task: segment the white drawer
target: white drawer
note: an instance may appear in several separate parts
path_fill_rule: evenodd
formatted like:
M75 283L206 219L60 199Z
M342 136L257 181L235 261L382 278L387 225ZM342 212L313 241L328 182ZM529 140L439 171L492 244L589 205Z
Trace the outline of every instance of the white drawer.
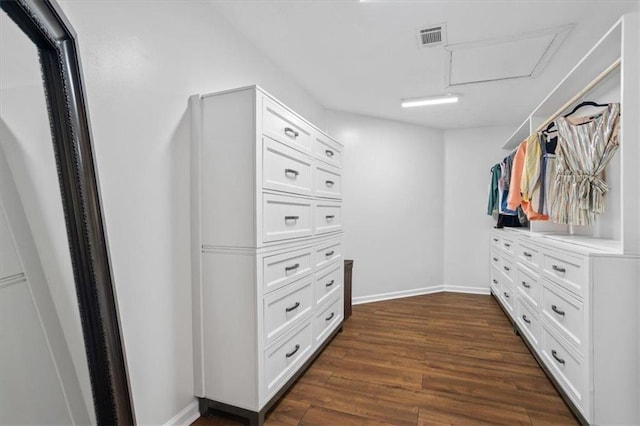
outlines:
M516 267L515 263L512 258L505 255L500 257L500 268L501 272L505 275L508 280L510 284L514 283L516 278Z
M330 240L318 245L314 248L315 252L315 259L316 267L320 268L342 257L342 240Z
M519 241L517 251L517 260L528 267L537 272L541 269L542 263L542 256L538 248L533 245L526 242Z
M342 165L342 150L338 144L325 135L316 132L314 136L313 144L313 152L316 157L317 158L335 166L340 168Z
M585 318L583 308L583 303L578 300L567 292L546 281L543 286L542 311L543 315L550 320L550 321L564 337L576 347L578 351L582 351L583 339L585 324Z
M311 152L311 128L304 122L289 111L267 98L263 98L263 133L272 138L288 145L294 148L310 154Z
M578 407L584 409L585 389L584 385L586 372L584 371L583 360L580 356L570 349L547 329L546 325L542 326L542 358L564 390Z
M288 196L284 196L269 194L263 194L263 241L268 242L312 235L312 201L307 199Z
M581 296L584 292L584 288L586 283L586 279L583 266L583 259L554 252L552 253L543 253L543 271L544 275L568 290L573 292Z
M520 265L517 265L517 278L515 284L520 295L524 298L537 310L540 304L541 300L542 288L541 290L542 284L541 279L536 276Z
M326 308L321 310L320 313L315 316L313 323L314 345L317 346L321 344L327 337L338 325L342 321L344 305L342 298L338 298L327 306Z
M285 145L275 141L267 137L263 137L263 188L295 193L303 195L311 195L312 191L312 169L311 160L307 157L299 152Z
M268 344L287 330L304 319L306 315L310 313L313 305L313 292L312 288L313 278L309 276L295 283L285 287L266 296L263 298L264 332L265 342Z
M268 293L284 286L298 279L311 272L313 265L313 248L307 248L302 250L298 250L281 254L264 257L262 261L263 267L263 276L264 294Z
M536 348L540 345L541 339L541 329L542 325L538 316L522 298L517 298L516 303L516 321L527 337L530 343Z
M293 330L275 343L264 352L264 380L263 384L267 401L274 394L311 354L312 346L312 329L311 322L308 322L299 328Z
M314 223L315 229L315 233L318 234L340 230L342 225L341 218L341 202L323 201L316 201L315 210L315 219Z
M341 172L337 168L325 165L317 164L315 169L314 188L314 195L318 197L329 198L341 198L342 195L341 190Z
M500 280L500 278L501 274L497 268L491 266L490 271L490 286L496 296L499 295L501 287Z
M500 246L505 252L511 255L515 255L516 253L516 243L514 239L508 238L503 236L502 238L501 236Z
M491 243L492 247L501 248L501 235L496 231L492 231L491 234Z
M511 286L506 282L501 282L500 292L499 296L506 306L511 315L513 315L514 309L515 294L514 294Z
M316 306L321 304L341 293L343 290L344 270L343 262L335 262L315 273L315 302Z
M497 270L501 270L501 261L500 263L501 253L496 249L492 248L491 251L491 265L495 267Z

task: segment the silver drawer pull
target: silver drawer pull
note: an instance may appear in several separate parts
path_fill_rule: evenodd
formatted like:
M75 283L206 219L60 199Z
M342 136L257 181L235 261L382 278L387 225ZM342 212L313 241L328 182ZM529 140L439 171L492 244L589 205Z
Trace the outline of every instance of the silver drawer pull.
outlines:
M284 133L288 136L295 139L296 138L299 136L299 133L293 129L289 127L285 127L284 129Z
M331 187L334 185L334 182L330 180L326 180L325 182L326 186Z
M301 264L297 263L294 265L285 267L285 272L287 272L298 269L300 265Z
M324 254L326 255L324 256L328 257L332 256L334 253L334 251L331 251Z
M552 305L552 310L557 314L561 316L564 316L565 314L565 312L558 309L556 305Z
M511 297L510 296L507 292L503 292L504 296L507 298Z
M565 360L559 357L556 350L553 350L551 351L552 355L557 362L563 365L565 364Z
M288 221L295 221L299 220L299 216L285 216L285 222Z
M296 344L294 349L290 352L285 354L286 358L290 358L291 357L300 349L300 345L298 344Z
M506 271L510 271L510 268L506 266L503 266L503 269Z
M512 246L511 245L507 243L504 243L504 246L508 248Z
M287 312L290 312L295 310L300 306L300 302L296 302L293 306L285 308L286 313Z
M491 281L495 284L498 284L498 281L494 279Z
M332 280L324 285L327 287L331 287L334 283L336 281Z
M528 258L531 258L532 256L532 254L527 252L523 252L523 255Z
M329 149L325 150L325 154L329 157L333 157L334 156L334 152L331 150L327 150Z
M326 215L325 217L327 221L332 221L330 220L334 219L335 216L333 215Z
M293 169L285 169L284 173L286 174L284 175L294 175L294 177L297 177L299 174L299 172Z
M493 238L494 243L495 242L496 242L500 241L496 238Z
M556 265L552 265L552 269L557 272L564 273L566 272L566 269L564 268L559 267Z
M330 321L335 315L336 314L332 312L327 318L325 318L326 321Z
M528 289L531 288L531 285L524 281L522 281L523 288L524 287Z
M532 322L526 317L527 316L523 314L522 317L523 321L525 321L525 323L529 324Z
M494 257L493 256L493 260L497 262L498 260L498 258Z

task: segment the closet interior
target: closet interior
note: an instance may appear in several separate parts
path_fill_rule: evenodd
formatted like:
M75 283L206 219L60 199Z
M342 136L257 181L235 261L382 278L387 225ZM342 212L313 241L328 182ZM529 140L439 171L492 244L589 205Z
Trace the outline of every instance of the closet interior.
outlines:
M563 423L640 424L640 2L625 0L496 1L450 2L377 0L96 2L59 0L0 0L0 9L33 8L20 22L0 12L0 362L0 424L96 424L94 408L109 407L108 388L88 379L94 369L120 381L110 398L132 408L133 422L146 425L287 424L378 424ZM83 132L90 134L91 146L63 150L73 168L94 174L100 210L92 216L104 226L102 267L109 303L96 310L69 309L94 296L81 277L91 277L95 246L78 227L69 227L88 269L85 275L75 274L65 227L65 204L83 211L82 193L59 193L50 124L68 116L48 111L38 51L23 27L48 6L59 16L48 23L73 22L75 44L80 63L66 71L82 71L80 105L89 109ZM100 328L81 320L92 311L119 323L109 329L119 361L109 371L93 364L92 335L82 331ZM69 143L78 135L67 125ZM75 171L57 168L71 179Z
M491 192L488 213L493 209L512 216L511 221L502 219L490 234L491 291L534 355L579 419L590 424L636 424L640 421L638 385L638 279L640 268L640 217L639 213L640 177L638 165L640 158L639 105L638 20L636 15L625 15L607 32L531 114L502 146L511 155L515 152L508 196ZM534 166L517 164L522 149L540 148L533 157ZM544 149L554 137L557 144L549 175L549 159ZM547 205L526 193L534 187ZM517 220L516 207L525 211L528 220ZM496 203L507 198L506 209Z

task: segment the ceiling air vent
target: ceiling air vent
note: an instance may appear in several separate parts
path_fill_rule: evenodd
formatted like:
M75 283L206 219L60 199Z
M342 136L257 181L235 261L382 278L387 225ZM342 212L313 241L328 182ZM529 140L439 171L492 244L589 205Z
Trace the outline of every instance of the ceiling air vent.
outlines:
M432 25L427 28L419 29L417 33L418 43L420 47L432 47L441 46L446 44L446 28L445 24L440 24L436 25Z

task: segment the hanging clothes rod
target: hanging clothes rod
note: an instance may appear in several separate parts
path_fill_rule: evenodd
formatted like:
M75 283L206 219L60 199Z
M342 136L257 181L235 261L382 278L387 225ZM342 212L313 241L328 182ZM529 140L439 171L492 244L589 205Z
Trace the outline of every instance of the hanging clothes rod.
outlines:
M605 78L619 67L621 63L621 58L619 58L614 62L600 74L596 77L573 97L559 108L555 113L545 120L542 124L537 127L536 132L539 132L545 128L572 105L590 91Z

